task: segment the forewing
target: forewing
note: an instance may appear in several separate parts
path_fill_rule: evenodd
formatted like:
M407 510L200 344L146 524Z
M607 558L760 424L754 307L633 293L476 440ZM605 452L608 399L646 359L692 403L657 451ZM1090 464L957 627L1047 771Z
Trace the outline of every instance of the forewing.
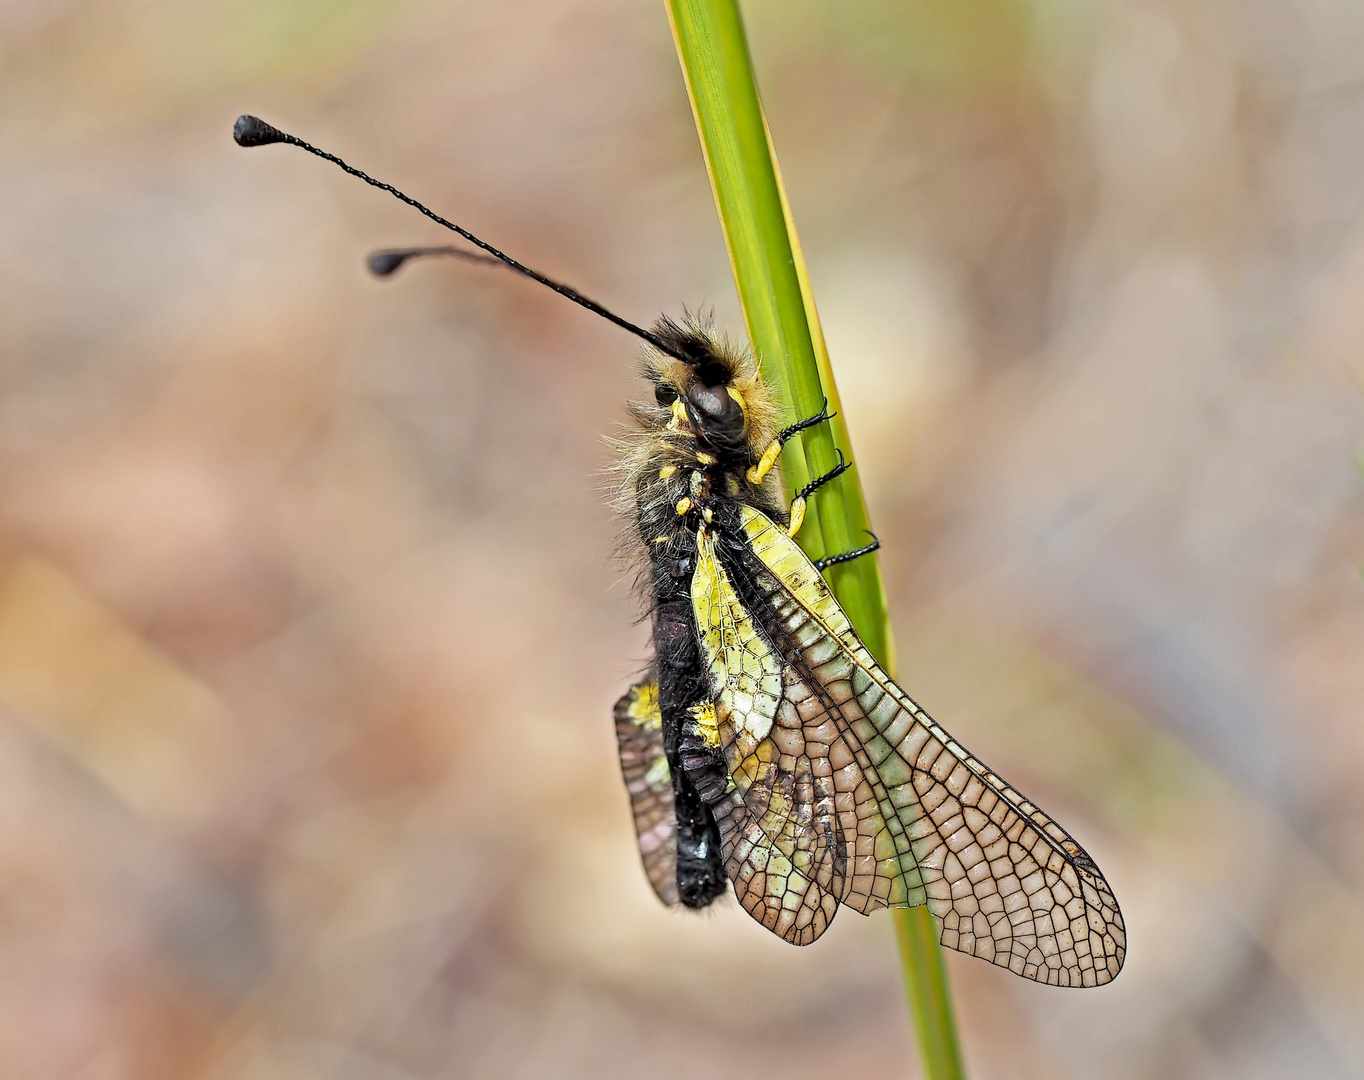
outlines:
M672 780L665 754L656 683L651 680L634 686L615 704L614 717L622 770L631 802L639 846L646 874L655 892L666 905L678 904L676 823Z
M768 603L776 624L766 633L783 662L783 697L765 710L776 718L767 741L794 746L799 736L805 758L826 760L832 770L834 815L827 821L815 803L790 815L798 823L803 817L840 842L847 860L841 901L865 913L883 906L925 904L943 923L942 944L998 964L1030 979L1060 985L1100 985L1115 977L1125 956L1125 930L1113 893L1094 862L1059 825L954 741L885 674L863 645L815 568L782 529L758 512L744 506L741 519L751 559L735 568L743 589Z
M726 868L740 903L758 922L793 944L809 944L825 931L848 887L846 847L834 805L835 791L828 739L819 742L817 727L805 731L793 708L800 691L791 685L792 672L759 629L716 556L711 536L701 531L691 591L701 645L706 658L715 699L710 708L699 712L695 732L724 756L732 784L722 800L710 805L720 830Z

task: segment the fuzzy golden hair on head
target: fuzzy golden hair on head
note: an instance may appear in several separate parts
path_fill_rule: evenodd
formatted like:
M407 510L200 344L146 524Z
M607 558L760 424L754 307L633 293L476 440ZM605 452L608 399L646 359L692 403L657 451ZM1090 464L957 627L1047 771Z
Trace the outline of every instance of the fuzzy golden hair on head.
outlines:
M716 335L709 320L688 312L681 324L665 317L655 324L654 333L669 346L671 354L650 347L644 351L642 375L655 387L654 400L630 402L629 409L633 423L609 440L618 457L609 471L613 507L629 522L639 519L639 499L661 467L671 464L687 469L695 462L696 440L686 429L669 428L674 416L671 399L683 397L697 384L727 387L739 397L745 415L744 440L755 462L778 432L781 408L761 377L758 364L750 350ZM774 468L754 496L773 514L784 517L779 470ZM622 537L622 551L635 554L638 542L633 528Z
M654 324L653 333L670 347L671 355L649 347L645 352L645 376L657 385L665 384L682 396L698 381L708 386L725 385L735 390L741 397L746 418L745 440L760 452L775 433L780 410L774 396L762 381L758 363L749 349L716 334L710 318L687 312L681 325L668 317L661 318Z

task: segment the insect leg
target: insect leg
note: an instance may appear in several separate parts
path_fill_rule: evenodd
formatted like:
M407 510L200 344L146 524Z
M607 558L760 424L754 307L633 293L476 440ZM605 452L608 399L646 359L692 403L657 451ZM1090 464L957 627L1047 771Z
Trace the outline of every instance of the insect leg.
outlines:
M872 538L872 542L862 547L836 555L814 560L815 567L822 572L828 567L847 562L871 553L879 549L880 542L876 535L867 530L868 534Z
M851 464L847 462L841 450L835 449L839 459L839 464L826 473L812 480L797 492L796 498L807 500L815 491L851 468Z
M758 464L748 470L747 477L752 484L760 484L775 464L782 448L787 441L799 432L831 419L834 414L828 412L828 402L825 398L819 413L795 423L782 430L767 447Z
M795 423L782 430L776 437L777 442L783 444L799 432L831 419L836 414L828 413L828 402L826 397L819 413Z
M812 480L798 491L791 504L790 513L790 524L787 530L788 536L794 537L803 523L808 498L819 488L848 470L852 466L846 460L841 450L837 450L839 464L825 474Z

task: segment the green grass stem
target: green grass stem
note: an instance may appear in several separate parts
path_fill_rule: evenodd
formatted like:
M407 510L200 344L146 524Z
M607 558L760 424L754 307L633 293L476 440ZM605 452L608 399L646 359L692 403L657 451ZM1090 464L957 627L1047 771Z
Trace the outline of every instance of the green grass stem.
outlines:
M667 0L667 7L749 335L764 375L793 419L816 414L826 398L839 415L833 423L807 429L782 452L782 470L788 494L835 465L839 448L850 462L854 459L805 266L759 98L743 25L735 0ZM925 1075L930 1080L960 1080L964 1073L948 986L934 921L925 907L894 911L902 966ZM866 543L867 510L855 467L814 496L798 540L811 557L851 550ZM893 673L893 649L877 559L869 557L832 567L825 576L869 649Z

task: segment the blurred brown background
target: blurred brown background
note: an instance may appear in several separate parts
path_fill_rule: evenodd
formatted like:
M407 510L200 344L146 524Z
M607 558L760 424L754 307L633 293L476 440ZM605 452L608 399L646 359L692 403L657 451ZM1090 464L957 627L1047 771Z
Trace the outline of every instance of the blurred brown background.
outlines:
M415 213L295 150L234 148L231 121L250 110L350 159L635 320L709 304L731 333L743 328L662 5L617 1L3 0L0 15L0 1076L45 1078L890 1077L917 1073L888 918L845 914L815 947L790 949L729 904L702 918L662 911L638 868L608 710L648 651L602 495L605 442L639 388L633 339L513 275L446 262L414 266L383 284L362 269L372 247L445 240ZM947 958L974 1077L1348 1077L1364 1072L1364 489L1361 484L1364 300L1364 5L1270 0L756 0L746 5L754 52L878 527L906 687L970 746L1061 818L1106 869L1129 920L1128 967L1113 987L1080 993L1039 988L969 958Z

